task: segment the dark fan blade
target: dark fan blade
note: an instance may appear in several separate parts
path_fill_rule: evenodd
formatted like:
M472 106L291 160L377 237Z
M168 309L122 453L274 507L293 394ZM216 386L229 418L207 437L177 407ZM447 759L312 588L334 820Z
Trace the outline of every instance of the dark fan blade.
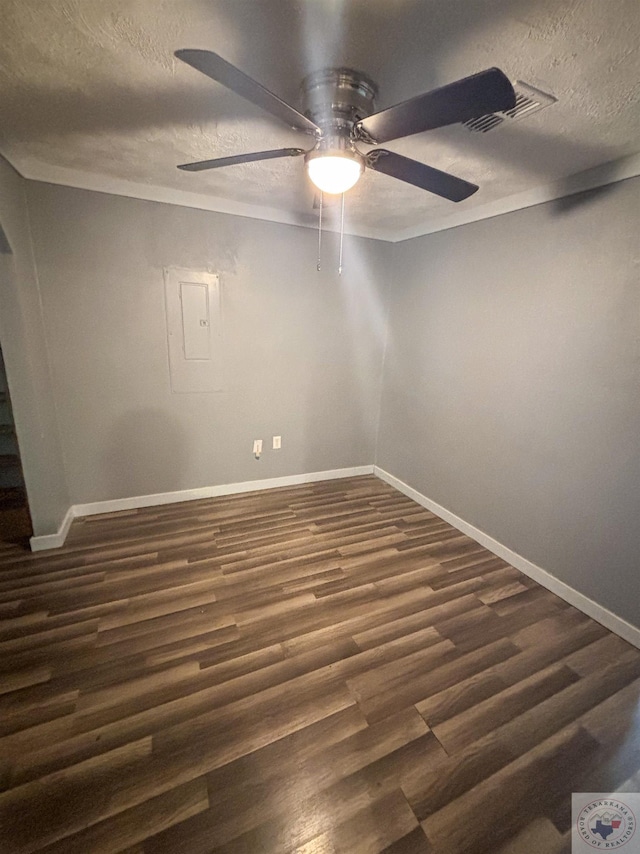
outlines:
M186 171L199 171L244 163L281 158L292 156L299 156L306 153L305 149L291 148L286 148L238 155L179 165L177 168Z
M492 68L416 97L365 118L356 124L355 132L363 140L378 144L455 123L461 123L492 112L508 110L515 106L515 94L511 83L500 69Z
M314 123L285 102L221 57L210 51L195 49L183 49L175 52L175 56L192 67L228 88L237 94L268 112L294 129L315 135L319 133L319 129Z
M459 202L469 197L479 189L477 185L468 182L424 164L392 152L382 149L377 149L367 155L367 165L372 169L411 184L454 202Z

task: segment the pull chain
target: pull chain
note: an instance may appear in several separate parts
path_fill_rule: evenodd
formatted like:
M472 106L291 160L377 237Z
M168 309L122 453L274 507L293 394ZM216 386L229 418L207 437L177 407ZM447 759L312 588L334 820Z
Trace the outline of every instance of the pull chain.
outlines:
M339 259L339 264L338 271L339 275L342 275L343 263L343 249L344 227L345 198L345 194L343 192L341 200L341 223L340 236Z
M323 204L323 192L320 190L319 211L318 238L318 252L317 271L321 271L321 257L322 235L322 226Z

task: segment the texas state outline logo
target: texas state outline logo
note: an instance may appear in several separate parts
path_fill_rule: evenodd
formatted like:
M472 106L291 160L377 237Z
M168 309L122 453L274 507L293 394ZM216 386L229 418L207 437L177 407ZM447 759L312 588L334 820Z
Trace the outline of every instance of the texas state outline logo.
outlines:
M616 794L608 795L583 794L573 794L573 850L574 854L588 850L613 851L625 848L625 854L640 851L640 837L636 837L636 816L630 804L640 798L639 794L627 793L620 798ZM586 804L584 798L591 798ZM633 844L626 848L633 840Z

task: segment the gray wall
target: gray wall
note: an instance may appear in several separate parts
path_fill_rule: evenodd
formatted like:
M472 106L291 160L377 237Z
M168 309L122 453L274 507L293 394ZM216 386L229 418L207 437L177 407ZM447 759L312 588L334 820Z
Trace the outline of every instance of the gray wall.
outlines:
M326 240L326 272L316 273L316 234L310 230L44 184L29 182L28 195L72 504L369 464L374 460L385 319L383 312L386 246L357 238L345 242L345 274L338 278L335 237ZM163 266L210 269L220 274L225 345L225 389L219 393L171 394L166 337ZM263 438L266 450L260 462L252 457L252 439ZM282 435L282 451L269 451L273 434Z
M378 465L612 611L639 626L640 576L640 317L639 248L640 179L631 179L599 190L407 242L394 247L398 275L393 282L377 456Z
M394 246L358 239L347 240L345 274L340 279L328 259L336 256L335 237L327 240L325 272L315 272L316 235L310 230L30 182L26 186L37 265L36 274L21 179L3 164L0 219L15 252L16 272L3 280L0 322L37 534L56 530L69 504L368 464L377 456L378 465L632 623L638 624L640 529L640 291L638 285L638 179ZM222 278L225 390L208 394L172 394L169 381L162 267L210 268ZM266 441L262 460L254 461L250 445L256 436ZM282 452L268 450L272 434L283 435ZM384 331L388 336L380 400Z
M69 501L53 393L47 344L43 322L37 273L35 265L25 193L26 182L0 156L0 225L11 250L0 252L0 337L7 373L34 530L37 535L55 533L69 506Z

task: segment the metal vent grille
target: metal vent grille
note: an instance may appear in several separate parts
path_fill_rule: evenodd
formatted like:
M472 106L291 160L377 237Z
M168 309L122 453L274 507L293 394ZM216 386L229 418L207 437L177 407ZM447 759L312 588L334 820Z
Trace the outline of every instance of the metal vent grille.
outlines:
M485 133L500 126L506 120L517 120L533 114L549 106L557 101L555 97L521 81L515 81L514 86L516 98L515 108L499 113L491 113L468 121L464 123L469 130L474 132Z
M500 125L504 120L499 114L491 113L468 121L464 123L467 128L472 131L484 133Z

